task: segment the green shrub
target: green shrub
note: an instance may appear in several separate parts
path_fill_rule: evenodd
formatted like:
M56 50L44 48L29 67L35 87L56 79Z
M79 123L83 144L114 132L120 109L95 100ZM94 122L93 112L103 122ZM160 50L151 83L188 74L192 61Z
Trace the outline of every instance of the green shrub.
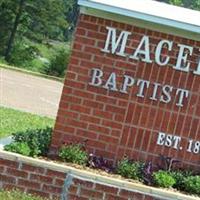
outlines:
M5 61L4 57L0 56L0 64L9 64Z
M70 51L64 48L61 48L56 51L55 55L51 57L50 62L50 64L45 66L44 72L49 75L55 76L64 77L66 68L67 68L67 66L69 59Z
M124 160L119 161L116 169L117 173L126 178L134 179L135 180L140 180L141 182L142 178L142 171L144 167L144 163L138 162L133 162L129 160L126 158L122 159Z
M185 178L183 183L184 185L184 190L189 193L200 195L200 176L190 176L186 178Z
M21 154L26 156L30 156L31 152L31 150L27 143L23 142L14 142L10 144L9 144L4 147L4 150L12 152Z
M88 160L88 156L87 153L83 150L81 145L79 144L74 144L70 145L64 146L60 149L59 154L59 156L63 161L68 162L74 163L82 165L86 165Z
M42 129L28 130L25 132L18 132L13 134L13 137L14 143L20 144L21 146L24 145L25 142L30 149L31 150L29 156L35 157L40 155L45 156L47 155L49 147L51 140L52 132L52 128L46 127L48 128ZM16 146L18 145L14 145L11 143L12 148L9 148L12 152L21 153L21 150Z
M32 195L23 193L19 191L0 191L0 199L3 200L46 200L48 199L44 199L40 197L36 197Z
M169 188L173 186L176 182L172 175L171 176L169 172L160 170L161 171L155 172L153 174L153 178L155 185L161 187L165 188Z
M38 51L36 47L29 42L23 39L23 38L21 39L16 41L14 45L11 53L11 57L9 62L14 65L20 67L27 68L29 67L29 63L35 58L38 53Z
M184 190L184 180L187 176L188 177L192 175L192 173L188 171L172 171L174 172L170 172L170 175L174 178L176 182L173 186L173 188L175 188L179 190Z

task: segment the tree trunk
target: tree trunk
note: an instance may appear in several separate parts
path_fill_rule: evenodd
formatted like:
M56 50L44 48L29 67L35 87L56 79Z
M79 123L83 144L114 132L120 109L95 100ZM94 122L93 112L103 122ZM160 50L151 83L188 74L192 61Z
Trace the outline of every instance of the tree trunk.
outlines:
M20 18L22 14L23 10L23 8L25 0L20 0L18 11L17 11L13 27L11 31L11 32L7 45L5 53L5 60L8 61L10 60L10 56L12 48L14 41L18 26L20 23Z

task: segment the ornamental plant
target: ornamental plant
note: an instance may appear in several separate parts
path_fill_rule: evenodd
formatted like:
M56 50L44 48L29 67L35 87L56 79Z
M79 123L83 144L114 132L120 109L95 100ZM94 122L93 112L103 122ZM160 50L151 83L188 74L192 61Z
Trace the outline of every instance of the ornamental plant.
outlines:
M30 156L31 152L31 150L27 143L25 142L14 142L10 144L5 146L4 149L4 150L12 152L21 154L26 156Z
M153 185L153 166L152 162L148 162L144 165L143 172L143 180L144 184L149 185Z
M189 193L194 194L200 195L200 176L190 176L186 178L185 178L183 182L184 188L185 191Z
M176 181L170 173L166 171L159 170L158 172L154 172L153 175L154 184L159 187L168 188L172 187L176 182Z
M174 171L170 172L170 176L171 174L173 178L174 178L176 182L173 186L173 188L175 188L179 190L182 190L183 192L184 188L184 182L185 178L190 177L188 176L192 176L192 172L186 171L182 171L178 170L180 171Z
M14 142L4 147L5 150L21 154L34 157L39 156L46 156L48 151L51 140L52 132L52 128L46 127L48 128L42 129L28 130L25 132L20 132L14 133L12 137L13 137Z
M88 164L87 163L88 167L96 169L100 169L105 171L109 173L115 172L114 171L114 167L108 162L109 161L105 159L101 156L97 156L91 153L90 155L89 153Z
M119 161L116 169L117 174L119 174L124 177L126 178L135 179L133 180L138 180L142 181L143 177L143 172L142 172L144 167L144 163L140 162L134 162L127 159L129 158L124 158L123 160Z
M62 147L61 148L59 152L59 157L65 162L69 162L81 165L86 165L88 161L88 155L86 151L84 150L82 145L80 144L69 144L71 145L66 145Z

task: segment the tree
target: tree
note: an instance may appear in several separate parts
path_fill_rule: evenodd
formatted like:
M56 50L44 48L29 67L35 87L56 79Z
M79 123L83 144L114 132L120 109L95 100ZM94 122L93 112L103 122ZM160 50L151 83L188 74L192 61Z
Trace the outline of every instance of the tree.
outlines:
M186 0L159 0L157 1L168 3L179 6L184 6L182 7L190 8L196 10L200 10L200 0L188 0L190 1Z
M64 32L67 28L68 24L66 20L66 12L65 0L14 0L16 1L10 0L0 0L0 21L1 29L0 36L5 36L0 39L1 46L0 53L5 47L5 51L4 55L6 60L9 61L14 41L15 41L16 37L20 38L25 37L35 41L39 40L40 42L46 39L64 39Z
M200 0L197 0L193 2L191 6L192 9L200 10Z
M14 1L12 1L0 0L0 28L1 26L0 33L0 54L2 55L5 53L5 49L6 45L8 42L8 35L13 26L13 22L15 13L15 5Z
M26 37L29 37L34 40L41 40L50 38L51 39L59 39L60 35L62 35L63 29L66 29L68 25L65 15L66 8L64 4L64 0L34 0L34 3L32 2L26 5L26 15L24 18L24 25L25 33Z
M66 20L67 20L69 25L67 30L65 31L65 35L67 39L69 39L71 35L74 30L77 20L79 12L79 8L77 2L77 0L65 0L66 11L65 16L66 14Z
M177 6L182 6L183 4L182 0L169 0L169 3Z
M10 37L9 36L7 47L5 53L5 60L8 61L9 61L10 57L10 55L12 47L16 33L18 27L20 22L20 18L22 14L23 10L23 5L24 7L25 0L20 0L16 14L14 22L13 27L11 30Z

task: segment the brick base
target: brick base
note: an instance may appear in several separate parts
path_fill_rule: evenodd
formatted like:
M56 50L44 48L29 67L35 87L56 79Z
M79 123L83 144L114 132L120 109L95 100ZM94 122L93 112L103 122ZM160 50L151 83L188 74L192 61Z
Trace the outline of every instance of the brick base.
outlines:
M182 194L150 187L135 183L131 183L126 181L99 175L93 173L54 163L26 157L8 152L0 151L0 188L5 189L16 189L51 199L74 200L86 200L90 199L97 200L175 200L179 199L184 200L200 200L200 198L187 196Z

